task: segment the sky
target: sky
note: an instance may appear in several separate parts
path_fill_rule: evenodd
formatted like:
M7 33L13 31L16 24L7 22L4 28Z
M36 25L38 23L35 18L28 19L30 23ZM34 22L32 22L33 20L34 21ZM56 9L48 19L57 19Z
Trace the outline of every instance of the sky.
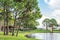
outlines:
M40 9L42 16L42 18L40 19L38 19L40 26L39 24L38 28L43 26L42 23L42 21L46 18L52 18L56 19L58 24L60 24L60 0L38 0L38 5Z

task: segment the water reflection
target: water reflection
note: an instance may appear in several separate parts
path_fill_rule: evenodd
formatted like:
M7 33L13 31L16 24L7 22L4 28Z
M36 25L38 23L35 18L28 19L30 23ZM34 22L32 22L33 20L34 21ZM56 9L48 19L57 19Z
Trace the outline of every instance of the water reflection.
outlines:
M47 40L60 40L60 33L35 33L31 35L35 36L36 39Z
M43 40L54 40L53 33L45 33L45 39Z

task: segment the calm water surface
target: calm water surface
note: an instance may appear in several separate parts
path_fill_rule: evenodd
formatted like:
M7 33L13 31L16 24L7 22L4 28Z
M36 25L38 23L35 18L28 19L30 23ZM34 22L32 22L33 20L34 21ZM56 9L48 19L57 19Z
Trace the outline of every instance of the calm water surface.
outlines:
M44 40L60 40L60 33L36 33L32 34L34 36L32 37L36 37L34 38L41 40L39 39Z

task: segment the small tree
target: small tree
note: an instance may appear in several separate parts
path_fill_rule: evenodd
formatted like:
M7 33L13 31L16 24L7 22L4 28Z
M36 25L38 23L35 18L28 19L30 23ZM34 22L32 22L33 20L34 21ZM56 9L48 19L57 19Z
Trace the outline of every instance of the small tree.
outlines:
M51 28L51 32L53 32L53 26L57 26L58 25L56 20L52 18L53 19L46 19L43 21L43 25L46 25L46 30L48 26L49 27Z
M43 20L42 24L45 26L46 26L46 30L48 30L48 28L47 28L49 24L50 19L47 18Z

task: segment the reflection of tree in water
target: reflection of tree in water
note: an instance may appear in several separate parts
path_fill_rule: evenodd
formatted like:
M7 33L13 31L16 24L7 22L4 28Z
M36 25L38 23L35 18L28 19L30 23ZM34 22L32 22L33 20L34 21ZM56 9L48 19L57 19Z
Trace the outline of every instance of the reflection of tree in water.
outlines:
M45 40L54 40L54 38L53 33L46 33L45 39L46 38Z
M54 40L53 33L50 33L50 40Z

